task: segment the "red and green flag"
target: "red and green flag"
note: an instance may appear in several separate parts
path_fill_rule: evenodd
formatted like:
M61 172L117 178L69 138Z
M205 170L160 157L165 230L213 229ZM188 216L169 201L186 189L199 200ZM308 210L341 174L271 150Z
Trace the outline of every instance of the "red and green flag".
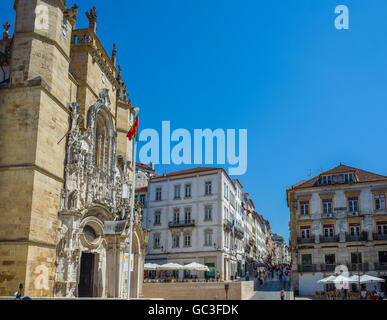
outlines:
M127 136L130 141L134 138L137 142L138 140L138 131L139 119L138 115L137 115L134 122L127 135Z

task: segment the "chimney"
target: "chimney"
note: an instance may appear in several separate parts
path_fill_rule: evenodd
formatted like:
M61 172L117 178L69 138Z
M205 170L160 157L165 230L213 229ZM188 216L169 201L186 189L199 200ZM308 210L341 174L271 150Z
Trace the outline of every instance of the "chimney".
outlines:
M151 166L151 167L154 172L155 168L155 163L153 162L152 161Z

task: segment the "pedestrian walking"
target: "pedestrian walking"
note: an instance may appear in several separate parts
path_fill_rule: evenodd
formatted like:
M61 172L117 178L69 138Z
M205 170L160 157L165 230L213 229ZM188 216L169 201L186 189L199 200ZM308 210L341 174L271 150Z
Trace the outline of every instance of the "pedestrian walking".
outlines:
M285 292L283 287L280 292L281 301L282 300L284 300L285 296Z
M289 290L291 289L291 273L289 272L288 276L288 280Z

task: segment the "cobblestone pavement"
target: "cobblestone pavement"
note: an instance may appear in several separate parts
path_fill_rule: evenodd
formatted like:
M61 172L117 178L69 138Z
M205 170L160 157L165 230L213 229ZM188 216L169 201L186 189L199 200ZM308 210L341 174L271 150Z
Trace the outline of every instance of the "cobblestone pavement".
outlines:
M268 280L270 281L267 281L256 289L254 295L249 299L252 300L281 300L280 295L280 290L282 289L283 285L280 281L276 280L272 281ZM293 300L293 292L289 291L285 291L285 300Z

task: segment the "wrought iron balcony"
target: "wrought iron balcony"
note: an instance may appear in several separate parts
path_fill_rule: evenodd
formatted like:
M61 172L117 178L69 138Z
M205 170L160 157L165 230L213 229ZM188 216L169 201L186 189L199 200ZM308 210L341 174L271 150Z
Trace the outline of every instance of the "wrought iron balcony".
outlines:
M316 272L316 265L314 264L307 265L305 264L301 264L303 265L298 265L298 271L301 272Z
M297 239L297 243L300 244L316 243L315 242L315 238L316 237L312 236L308 238L306 238L298 237Z
M375 270L379 271L383 271L387 270L387 263L375 263Z
M367 241L368 239L368 232L362 232L358 235L352 235L348 233L346 233L346 242L364 241Z
M232 223L229 219L225 219L223 223L224 229L226 231L232 231Z
M321 271L326 272L334 272L336 268L336 264L321 264Z
M340 239L339 235L331 236L320 235L320 241L321 243L334 242L339 242L340 240Z
M360 264L355 263L352 263L348 264L348 270L351 271L369 271L369 268L368 263L358 263Z
M387 234L385 234L373 233L373 240L387 240Z
M186 220L184 221L177 221L169 222L169 228L173 228L190 227L194 227L195 225L195 220Z

